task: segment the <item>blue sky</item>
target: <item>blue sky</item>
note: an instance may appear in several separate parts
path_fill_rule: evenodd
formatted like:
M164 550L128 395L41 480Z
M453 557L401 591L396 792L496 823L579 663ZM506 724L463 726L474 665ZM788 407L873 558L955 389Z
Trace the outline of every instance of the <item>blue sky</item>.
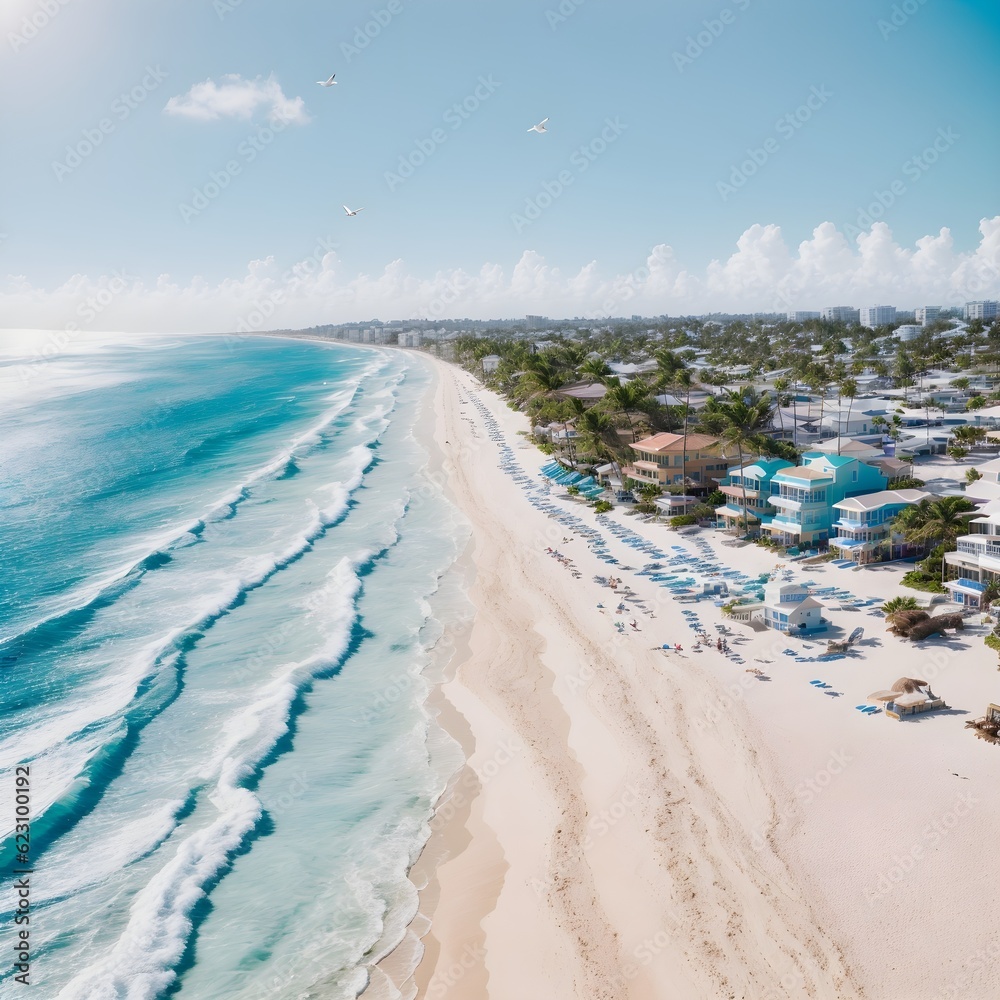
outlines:
M330 319L375 315L357 283L374 282L397 260L384 313L420 309L405 287L456 273L480 275L478 288L456 302L456 314L507 315L546 305L514 289L516 264L530 251L535 284L561 276L550 312L572 306L571 279L594 261L604 287L645 268L652 249L667 246L675 262L661 312L709 298L711 260L726 261L752 226L775 226L791 254L823 222L833 223L850 242L876 219L862 210L897 186L877 215L902 249L948 226L952 243L948 282L927 292L945 295L958 263L981 246L980 220L1000 215L1000 134L995 126L1000 86L1000 8L991 0L842 0L824 5L793 0L687 0L683 3L533 0L486 3L428 0L267 3L262 0L152 0L130 5L101 0L6 0L0 16L0 85L8 96L0 110L8 154L0 162L0 275L15 275L49 296L77 274L95 283L118 270L149 290L164 273L183 292L247 279L249 261L270 261L271 282L318 245L336 245ZM264 104L248 118L221 116L210 122L166 113L165 105L208 79L221 86L229 74L260 87L271 77L289 102L301 97L299 122L271 135ZM233 161L241 168L198 214L182 209L219 179ZM909 272L887 278L885 295L918 294ZM501 267L508 300L480 270L488 263ZM66 146L84 149L105 123L101 143L77 163ZM9 302L18 323L34 326L21 298ZM548 134L527 134L526 128L548 115ZM821 292L799 282L791 294L802 299ZM340 85L324 90L314 82L334 72ZM842 292L870 290L854 276ZM346 220L340 204L366 209ZM246 142L255 135L259 147L251 163ZM466 118L448 110L468 99ZM420 163L403 179L400 162ZM32 38L25 17L41 25ZM938 140L932 163L923 154Z

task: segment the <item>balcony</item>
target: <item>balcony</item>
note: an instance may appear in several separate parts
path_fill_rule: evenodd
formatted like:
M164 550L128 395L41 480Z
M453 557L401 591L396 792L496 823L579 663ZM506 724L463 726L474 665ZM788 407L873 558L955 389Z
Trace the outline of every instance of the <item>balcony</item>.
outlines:
M742 486L738 485L720 484L720 491L727 496L742 501L744 494ZM757 499L764 495L760 490L747 487L745 494L748 499Z
M623 467L622 472L625 477L662 484L662 480L659 474L659 468L651 463L635 463L634 465Z
M836 528L842 533L848 533L853 535L860 532L866 533L873 537L884 537L889 534L888 525L886 524L879 525L866 522L837 520L831 525Z
M995 556L1000 556L1000 543L987 541L988 536L983 536L983 542L975 541L959 540L957 544L958 552L977 556L984 555Z

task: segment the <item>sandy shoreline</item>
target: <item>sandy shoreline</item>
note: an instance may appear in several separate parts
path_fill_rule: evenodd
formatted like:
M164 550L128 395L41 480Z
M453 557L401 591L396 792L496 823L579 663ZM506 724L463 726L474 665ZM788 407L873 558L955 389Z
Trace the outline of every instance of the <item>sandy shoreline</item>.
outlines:
M610 591L592 580L609 569L564 527L530 505L519 486L498 468L498 445L488 435L476 399L496 418L525 473L534 479L545 457L517 436L525 421L459 369L431 360L437 371L434 437L444 456L447 495L471 524L472 537L460 567L477 612L469 633L457 637L452 672L430 704L469 758L437 810L432 838L411 876L422 891L414 934L423 934L424 957L401 995L477 1000L539 995L560 998L920 998L1000 995L988 971L1000 955L997 907L987 889L1000 813L993 795L1000 756L961 727L999 697L995 658L977 635L910 646L884 633L881 620L858 612L830 612L836 626L868 631L861 655L832 663L799 664L782 654L788 639L736 629L743 666L713 652L694 655L680 606L645 578L621 572L646 605L629 605L642 631L615 631ZM853 706L903 673L930 679L955 712L897 723L857 712ZM852 573L820 566L801 576L847 587L862 597L897 594L897 568ZM757 573L773 566L773 557L756 547L726 549L718 535L702 532L726 564ZM614 519L666 547L690 539L615 512ZM609 535L612 554L638 569L643 558ZM568 511L593 524L593 511L556 499ZM545 552L549 546L571 557L578 575ZM716 608L697 605L706 624L723 621ZM813 677L829 682L830 698L807 683ZM657 647L677 641L686 649L666 655ZM766 683L745 672L750 666L767 671Z

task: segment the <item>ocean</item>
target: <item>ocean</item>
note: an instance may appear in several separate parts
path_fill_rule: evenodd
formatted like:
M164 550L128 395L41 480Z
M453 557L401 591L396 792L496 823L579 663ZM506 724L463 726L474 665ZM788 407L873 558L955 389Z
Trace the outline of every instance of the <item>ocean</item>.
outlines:
M367 982L367 965L399 941L418 904L407 873L427 838L434 803L461 759L458 748L435 724L425 704L441 637L469 611L448 571L466 542L466 527L443 496L414 429L429 403L430 372L408 353L272 338L78 336L72 344L40 355L46 335L0 339L0 877L0 997L23 995L14 969L14 868L30 862L30 981L37 996L62 1000L354 998ZM31 858L17 859L14 804L15 768L30 768Z

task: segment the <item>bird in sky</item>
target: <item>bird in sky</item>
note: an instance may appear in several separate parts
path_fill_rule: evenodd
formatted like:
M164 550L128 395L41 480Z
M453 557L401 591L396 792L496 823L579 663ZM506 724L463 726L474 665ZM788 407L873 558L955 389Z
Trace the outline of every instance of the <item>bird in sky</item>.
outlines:
M326 87L330 87L337 84L335 77L336 74L332 74L327 80L323 81L315 81L321 86Z
M348 217L353 217L365 209L363 207L355 210L350 209L347 205L343 205L345 212Z
M539 123L533 126L526 131L531 132L543 133L547 132L546 124L550 119L547 117Z

